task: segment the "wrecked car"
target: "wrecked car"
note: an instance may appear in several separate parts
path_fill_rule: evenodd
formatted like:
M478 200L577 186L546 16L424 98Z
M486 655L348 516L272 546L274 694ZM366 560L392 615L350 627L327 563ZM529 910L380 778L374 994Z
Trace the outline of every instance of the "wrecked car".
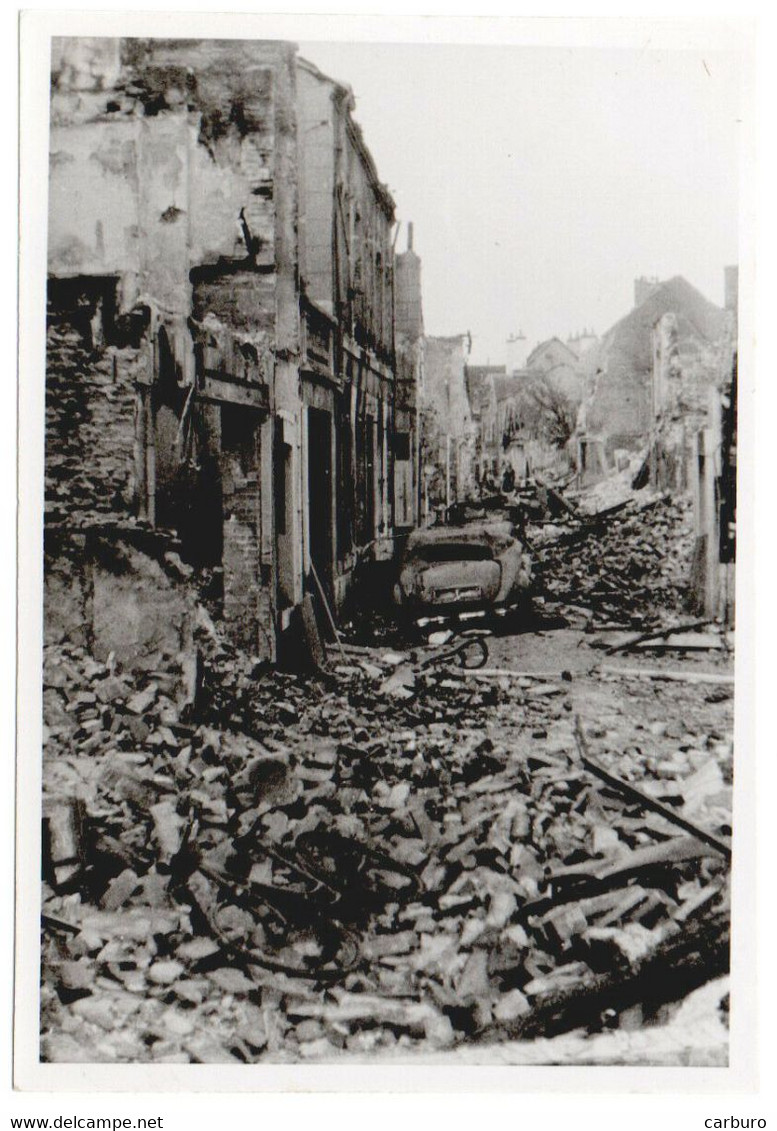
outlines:
M506 609L517 605L530 594L532 583L532 566L530 557L508 521L472 523L466 526L445 526L416 530L408 537L400 568L399 579L394 591L395 602L404 613L414 616Z

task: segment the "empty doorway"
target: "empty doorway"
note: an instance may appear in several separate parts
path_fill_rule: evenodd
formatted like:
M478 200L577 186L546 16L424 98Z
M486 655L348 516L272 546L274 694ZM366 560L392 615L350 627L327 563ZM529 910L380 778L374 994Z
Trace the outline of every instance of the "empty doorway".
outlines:
M330 413L322 409L308 408L307 446L308 466L308 522L310 558L328 599L332 601L333 581L332 447L332 419Z

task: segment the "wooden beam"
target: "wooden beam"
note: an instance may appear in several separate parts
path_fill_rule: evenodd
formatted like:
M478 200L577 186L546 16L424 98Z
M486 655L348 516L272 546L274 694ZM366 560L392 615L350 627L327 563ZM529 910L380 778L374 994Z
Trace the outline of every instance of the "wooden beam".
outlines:
M563 990L558 989L538 996L530 1013L500 1027L505 1036L515 1039L547 1038L601 1024L602 1014L608 1009L620 1014L630 1007L642 1005L653 1011L663 1004L682 1000L692 990L729 972L729 918L727 912L719 911L684 923L679 933L670 933L658 945L655 951L634 967L628 966L585 976Z
M629 640L612 646L605 651L608 656L618 652L625 652L644 642L666 638L678 634L689 632L696 632L710 625L710 620L697 621L672 628L657 629L642 633Z
M332 612L323 587L311 558L310 566L311 572L317 588L328 620L331 628L343 662L348 662L343 648L341 638Z
M495 679L504 677L510 679L530 679L544 682L553 681L561 681L563 677L561 671L547 672L540 672L522 671L503 668L494 668L484 667L479 669L463 670L457 674L473 678L480 677ZM578 673L583 677L589 673Z
M261 411L268 411L269 407L268 390L265 385L252 385L228 379L215 378L210 376L204 376L201 384L197 391L197 398L202 401L221 404L226 403L242 407L252 408Z
M731 673L700 672L692 671L673 671L657 669L629 668L603 665L600 669L602 674L616 676L624 678L642 678L658 680L665 680L692 683L705 683L733 685L736 677Z
M729 842L720 838L682 817L671 808L644 793L631 783L624 781L608 771L590 756L579 716L575 719L575 735L584 768L625 797L640 804L643 808L655 812L673 824L689 833L703 843L713 848L729 861L731 857L731 846Z

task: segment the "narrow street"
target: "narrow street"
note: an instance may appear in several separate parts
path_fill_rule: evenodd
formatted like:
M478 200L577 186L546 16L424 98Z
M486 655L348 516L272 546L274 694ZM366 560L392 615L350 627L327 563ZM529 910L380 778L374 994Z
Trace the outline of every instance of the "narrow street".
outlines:
M440 45L305 43L245 33L211 38L57 35L48 42L49 165L45 307L45 462L24 496L39 501L32 578L43 564L43 619L19 686L41 690L20 711L19 783L35 798L22 820L33 852L20 862L19 938L34 939L17 993L28 1081L45 1065L412 1063L728 1065L729 961L736 600L739 288L736 239L713 238L711 220L690 240L687 204L671 219L678 183L662 131L672 134L682 184L707 184L734 234L737 214L698 169L711 128L708 61L683 50L671 83L645 85L651 46L625 67L607 53ZM736 182L736 144L716 155L716 176ZM720 87L729 123L739 122L733 69ZM657 91L686 92L653 129ZM625 149L610 127L630 104L642 128L623 118ZM413 105L391 94L406 73Z

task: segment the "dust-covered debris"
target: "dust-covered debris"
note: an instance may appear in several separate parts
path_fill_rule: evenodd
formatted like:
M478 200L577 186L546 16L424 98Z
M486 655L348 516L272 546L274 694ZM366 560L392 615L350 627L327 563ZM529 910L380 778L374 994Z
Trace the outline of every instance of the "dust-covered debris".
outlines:
M583 520L530 531L541 575L541 583L545 596L580 621L598 627L607 625L639 629L687 618L686 605L693 544L691 503L686 499L646 495L635 491L614 510L588 516Z
M582 766L574 739L571 677L541 695L543 684L428 666L413 652L350 649L347 663L323 680L273 672L230 648L210 627L200 634L200 680L196 703L179 707L164 670L134 676L75 647L51 646L46 655L45 825L47 834L42 1015L44 1056L50 1060L229 1062L324 1059L343 1050L361 1055L450 1048L460 1043L611 1026L638 1001L655 1014L684 991L660 971L683 968L686 988L720 974L727 966L727 861L659 816L608 789ZM584 721L588 742L601 762L716 835L730 833L730 750L717 732L679 744L671 758L655 753L668 739L647 729L640 747L616 744L608 727ZM720 711L697 691L701 711Z

